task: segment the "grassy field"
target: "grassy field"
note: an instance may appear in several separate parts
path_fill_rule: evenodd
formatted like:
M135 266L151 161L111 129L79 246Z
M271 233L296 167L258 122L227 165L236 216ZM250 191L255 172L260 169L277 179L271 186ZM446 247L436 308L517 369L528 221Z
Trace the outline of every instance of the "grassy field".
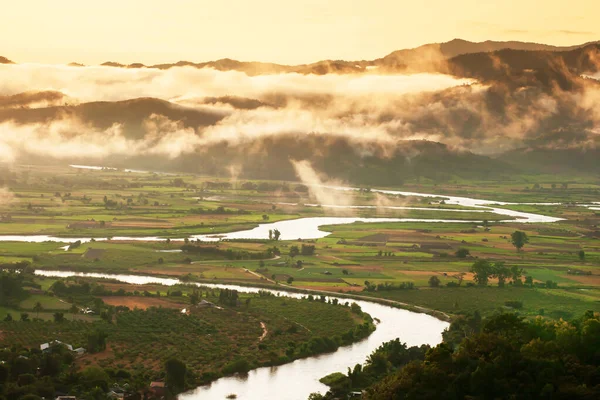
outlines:
M95 241L64 251L62 243L0 242L0 263L10 265L24 260L39 269L168 275L203 281L248 284L285 284L297 288L344 292L362 292L366 281L375 285L411 283L415 289L362 293L370 296L385 297L454 314L479 310L486 313L505 310L505 301L520 300L524 304L520 312L531 317L541 312L552 318L577 314L586 309L600 310L598 291L600 287L600 213L580 205L600 200L600 184L590 178L545 176L517 176L510 182L469 182L457 180L442 184L428 181L408 182L398 189L411 192L431 193L524 203L557 202L561 205L518 204L499 207L565 218L553 224L525 224L513 221L498 223L508 217L467 207L443 204L442 199L384 195L367 190L334 193L327 201L374 208L345 209L309 206L325 201L295 182L247 182L192 175L168 175L114 171L89 171L57 166L16 166L9 186L13 200L0 206L0 234L48 234L72 237L160 236L162 241ZM227 241L203 245L216 248L210 253L177 252L184 243L167 238L183 238L193 234L227 232L254 227L261 223L306 217L351 215L366 217L431 218L488 221L486 228L482 223L391 222L325 226L321 229L332 233L323 239L303 241ZM479 258L521 268L535 283L556 282L558 289L504 287L465 287L474 280L470 268ZM509 240L515 230L525 231L531 240L518 253ZM315 245L315 254L290 256L290 249L305 244ZM54 300L42 302L45 312L62 310L66 304ZM37 297L33 296L19 305L18 312L31 310ZM281 257L260 258L260 254L276 247ZM430 288L428 282L433 275L439 278L442 288ZM454 255L462 247L470 252L465 259ZM420 210L392 209L388 206L416 207ZM50 284L41 282L42 290L49 290ZM445 287L458 283L461 278L461 287Z

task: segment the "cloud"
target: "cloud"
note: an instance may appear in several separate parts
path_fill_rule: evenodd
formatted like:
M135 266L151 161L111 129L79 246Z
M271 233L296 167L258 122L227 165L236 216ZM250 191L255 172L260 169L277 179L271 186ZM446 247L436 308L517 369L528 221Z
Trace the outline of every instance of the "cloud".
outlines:
M338 191L329 188L326 186L344 186L342 182L330 179L323 174L318 173L313 167L310 162L306 160L296 161L292 160L291 162L299 180L309 188L309 192L316 200L319 205L346 206L352 206L352 197L343 195ZM343 209L334 209L333 210L343 211Z
M279 93L298 96L315 95L341 95L352 97L371 95L398 96L403 94L442 89L472 81L440 74L387 75L365 74L345 74L305 75L296 73L250 76L238 71L220 71L210 68L176 67L165 70L149 68L130 69L97 66L93 67L76 67L60 65L28 64L0 65L0 73L3 77L0 87L0 94L13 95L30 91L58 91L81 102L98 101L116 101L144 97L151 97L169 100L191 98L238 96L259 99L270 94Z
M586 36L597 35L597 33L589 31L585 31L567 30L557 30L556 32L561 34L572 35L582 35Z
M67 100L66 96L62 93L54 91L42 91L38 92L27 92L5 96L0 96L0 108L31 107L46 107L65 104Z
M552 68L573 82L571 91L552 84L540 85L538 73L526 71L513 81L489 80L485 84L441 74L383 74L376 71L364 74L303 75L292 73L252 76L240 72L177 67L168 70L54 66L31 64L0 66L4 78L0 83L0 156L6 162L34 155L66 159L149 156L163 157L170 160L189 155L215 158L215 147L221 152L240 153L237 160L224 160L232 176L242 175L243 156L265 152L280 139L313 147L297 151L307 153L302 158L321 155L327 150L323 146L345 145L359 157L392 158L405 141L424 140L444 143L454 149L492 155L523 146L575 147L578 143L589 148L596 144L600 127L600 113L597 108L600 87L595 80L572 77L565 66L558 63ZM492 68L508 76L512 73L500 58L489 59ZM592 62L600 58L590 52L588 59ZM299 164L300 168L307 179L307 167Z

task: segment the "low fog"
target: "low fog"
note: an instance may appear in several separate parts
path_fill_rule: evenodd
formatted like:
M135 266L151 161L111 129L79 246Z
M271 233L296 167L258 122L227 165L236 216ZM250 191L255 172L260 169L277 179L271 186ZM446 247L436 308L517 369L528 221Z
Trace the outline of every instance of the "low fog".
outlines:
M0 65L0 157L6 162L18 162L40 156L66 160L79 159L101 160L110 157L161 157L172 160L185 156L197 156L200 164L218 147L228 154L223 169L244 172L243 155L271 154L273 146L288 143L280 152L285 152L293 142L309 147L307 157L329 157L329 145L343 141L357 159L397 157L398 149L413 141L441 142L452 152L468 152L495 157L511 150L532 148L589 150L598 147L600 135L600 84L597 80L573 75L561 67L563 84L542 84L528 77L525 81L461 78L437 73L381 74L375 69L363 74L334 74L318 75L291 73L251 76L239 71L220 71L210 68L175 67L164 70L148 68L79 67L33 64ZM410 161L410 151L421 151L414 148L404 155ZM289 158L298 160L298 154L290 154ZM303 164L293 164L296 172ZM187 167L194 162L186 158Z

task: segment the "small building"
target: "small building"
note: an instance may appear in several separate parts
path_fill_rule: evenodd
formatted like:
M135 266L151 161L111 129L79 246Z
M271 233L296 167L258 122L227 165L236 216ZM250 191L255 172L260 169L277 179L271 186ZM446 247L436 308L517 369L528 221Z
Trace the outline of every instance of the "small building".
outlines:
M206 308L208 307L213 308L217 306L211 302L207 301L203 299L195 306L201 308Z
M75 396L70 396L66 395L68 396L57 396L55 400L77 400Z
M166 389L165 382L161 382L155 381L157 382L151 382L150 387L151 392L152 392L155 397L161 397L165 396L166 392Z
M73 349L72 345L64 343L60 341L56 340L50 342L41 344L40 347L41 351L46 352L44 351L49 351L51 347L58 345L61 345L65 346L68 350L73 351Z
M85 354L86 350L84 348L80 347L75 349L72 351L78 355L79 356L83 356L81 355Z

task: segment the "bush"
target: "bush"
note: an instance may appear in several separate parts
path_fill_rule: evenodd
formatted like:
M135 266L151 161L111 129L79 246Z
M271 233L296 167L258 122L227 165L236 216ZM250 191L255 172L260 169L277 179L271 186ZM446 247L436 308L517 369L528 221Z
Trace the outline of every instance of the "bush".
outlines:
M251 367L250 363L245 358L241 358L230 363L223 367L222 372L225 375L229 375L237 373L245 373L249 371Z
M440 279L436 276L435 275L430 277L428 283L430 287L439 287L441 283Z
M507 301L503 304L505 304L505 306L510 307L516 309L522 309L523 307L523 303L520 301Z
M470 251L468 249L464 248L459 248L455 253L456 257L461 258L465 258L470 255Z

